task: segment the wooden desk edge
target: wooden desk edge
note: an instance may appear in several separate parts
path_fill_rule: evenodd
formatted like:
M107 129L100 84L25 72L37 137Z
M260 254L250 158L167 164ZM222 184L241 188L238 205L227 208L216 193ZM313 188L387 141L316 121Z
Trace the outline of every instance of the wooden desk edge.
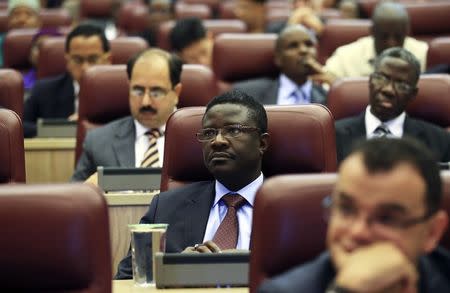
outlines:
M135 206L150 205L150 203L153 198L156 194L159 194L156 192L154 193L132 193L128 194L124 193L106 193L105 196L109 207L110 206Z
M27 150L35 150L64 149L68 149L72 150L75 148L76 142L76 138L27 138L25 139L24 140L24 149Z

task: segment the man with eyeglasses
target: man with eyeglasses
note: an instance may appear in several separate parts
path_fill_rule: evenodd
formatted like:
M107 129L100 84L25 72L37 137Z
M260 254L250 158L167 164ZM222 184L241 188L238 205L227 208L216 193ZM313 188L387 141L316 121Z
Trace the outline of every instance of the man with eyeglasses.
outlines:
M406 136L412 137L424 143L435 155L437 162L450 162L450 134L440 127L427 122L409 117L405 112L406 107L414 98L418 91L417 85L420 74L420 65L416 58L408 50L398 47L385 50L375 61L375 69L369 80L369 104L364 112L357 116L338 120L335 124L336 134L337 156L338 162L342 161L351 151L352 146L356 140L385 136L398 138Z
M96 171L98 166L111 167L161 167L164 147L164 135L165 125L167 120L176 107L182 86L180 81L182 68L182 61L175 55L156 48L141 52L129 60L127 66L127 72L129 80L129 103L131 115L111 122L101 127L89 131L83 145L83 150L72 177L72 181L82 181L87 179L92 183L97 183Z
M57 76L44 79L36 82L32 89L30 96L25 102L24 111L24 137L32 137L36 136L36 122L38 118L66 118L70 120L77 120L79 84L82 75L89 67L100 64L111 64L110 44L104 33L103 29L95 25L85 23L76 27L67 35L65 46L66 73Z
M450 292L450 252L437 245L448 227L448 215L441 207L442 199L442 185L438 168L432 153L421 143L412 139L378 138L374 140L364 141L340 165L338 179L331 196L331 204L328 208L329 220L326 239L328 250L311 262L304 264L268 281L261 286L259 293L275 292L280 293L296 292L357 293L367 292L378 293L384 292L395 293L419 293Z
M263 182L263 176L261 169L263 155L268 148L267 115L263 106L250 96L242 92L235 90L223 94L212 99L207 106L197 136L198 140L202 147L204 163L210 173L214 176L215 180L198 182L162 193L154 197L147 212L140 222L145 224L152 223L168 223L166 243L166 252L207 253L216 253L230 249L249 249L254 198L257 190ZM130 252L127 257L120 262L116 279L122 279L132 278L131 257Z

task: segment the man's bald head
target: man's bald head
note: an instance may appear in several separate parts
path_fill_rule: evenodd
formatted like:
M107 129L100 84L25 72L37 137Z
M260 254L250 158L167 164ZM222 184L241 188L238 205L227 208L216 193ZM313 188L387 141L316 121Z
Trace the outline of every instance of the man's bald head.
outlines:
M379 55L385 49L393 47L403 47L404 40L409 30L409 17L408 13L403 5L399 3L389 2L381 2L375 9L372 16L372 34L374 38L375 48L376 54Z

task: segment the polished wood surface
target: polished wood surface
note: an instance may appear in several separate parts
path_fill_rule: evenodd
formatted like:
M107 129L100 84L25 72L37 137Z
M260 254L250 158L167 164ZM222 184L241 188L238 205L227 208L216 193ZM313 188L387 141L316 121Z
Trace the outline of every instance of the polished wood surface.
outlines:
M153 197L157 192L152 193L109 193L105 194L108 205L110 231L110 235L113 271L113 276L117 271L117 267L119 262L128 252L131 237L128 228L128 224L134 224L138 222L148 209L150 203Z
M220 293L224 292L224 293L228 292L233 293L248 293L249 291L248 287L230 288L189 288L167 289L158 289L154 287L150 287L144 288L135 286L133 280L113 280L113 293L117 293L140 292L158 292L156 291L165 292L172 292L176 293L180 292L185 292L192 293L196 292L203 293Z
M26 183L53 183L68 182L73 174L74 168L74 154L76 138L32 138L24 140L26 172Z

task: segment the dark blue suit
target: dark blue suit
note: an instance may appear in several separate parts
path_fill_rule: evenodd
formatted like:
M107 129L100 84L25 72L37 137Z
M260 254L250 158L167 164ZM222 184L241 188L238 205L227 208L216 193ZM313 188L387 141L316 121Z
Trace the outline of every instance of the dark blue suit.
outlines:
M215 181L203 181L190 184L189 185L162 193L154 197L147 212L139 223L145 224L158 223L167 223L169 224L166 236L166 252L180 252L189 246L193 246L197 243L202 243L208 220L210 211L215 197ZM131 253L130 253L120 262L115 279L132 279Z
M332 264L329 253L323 253L313 261L295 268L285 273L270 280L265 281L259 289L258 293L291 293L303 292L314 293L323 293L326 289L333 281L336 273ZM421 257L419 264L419 293L450 292L450 252L442 248L438 248L429 255Z
M30 97L25 101L24 112L24 137L32 137L36 136L36 122L38 118L67 118L75 112L75 96L73 84L73 80L69 73L65 73L65 74L50 78L37 81L32 90Z

